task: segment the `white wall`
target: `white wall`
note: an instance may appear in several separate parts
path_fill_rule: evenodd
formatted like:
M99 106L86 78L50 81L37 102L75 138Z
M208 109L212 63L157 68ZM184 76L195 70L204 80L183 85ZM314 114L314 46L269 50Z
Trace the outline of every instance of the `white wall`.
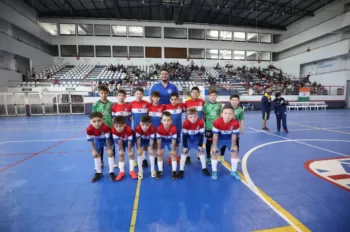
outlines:
M0 68L0 91L7 91L8 83L9 81L20 82L22 81L22 77L21 74L14 71L7 70Z
M15 56L11 53L5 52L7 51L0 50L0 68L6 69L15 70L16 68L14 57Z

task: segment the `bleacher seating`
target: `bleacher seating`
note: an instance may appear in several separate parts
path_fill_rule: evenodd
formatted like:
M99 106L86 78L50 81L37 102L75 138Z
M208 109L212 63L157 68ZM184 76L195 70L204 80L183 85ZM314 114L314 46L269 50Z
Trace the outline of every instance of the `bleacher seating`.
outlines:
M47 69L42 71L43 72L38 73L35 75L35 79L39 80L42 79L47 79L47 74L49 73L53 76L58 72L65 66L63 65L54 65L52 66Z
M324 102L289 102L289 105L287 107L288 110L295 109L298 111L299 109L303 110L309 110L316 109L316 110L320 109L324 109L324 110L328 107L326 103Z
M78 65L76 66L64 74L61 78L62 79L83 79L92 71L95 66L96 65Z

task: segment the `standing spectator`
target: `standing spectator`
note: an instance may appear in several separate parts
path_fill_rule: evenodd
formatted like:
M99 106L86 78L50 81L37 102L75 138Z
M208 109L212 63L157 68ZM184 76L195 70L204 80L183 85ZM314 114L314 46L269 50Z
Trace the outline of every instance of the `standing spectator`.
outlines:
M150 90L149 95L151 96L154 91L159 91L160 93L160 99L159 104L170 104L170 95L173 93L177 93L179 92L177 86L169 82L169 73L166 69L162 69L160 75L161 80L160 82L153 85Z
M262 112L262 130L269 131L269 128L266 127L266 123L269 119L271 108L271 97L270 95L272 90L271 87L266 87L264 95L261 100Z

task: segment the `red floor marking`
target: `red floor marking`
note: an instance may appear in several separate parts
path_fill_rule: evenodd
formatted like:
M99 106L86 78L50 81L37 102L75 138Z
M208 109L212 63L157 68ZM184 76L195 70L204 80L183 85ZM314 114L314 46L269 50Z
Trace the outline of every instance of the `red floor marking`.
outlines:
M60 145L65 142L68 141L73 138L81 134L81 132L78 132L80 133L74 135L69 138L63 140L39 152L35 153L32 154L32 155L25 158L4 168L0 169L0 172L2 172L21 163L24 162L24 161L32 158L49 150L59 145Z
M350 175L348 174L338 174L340 175L336 175L328 176L328 177L334 180L349 179L350 179Z

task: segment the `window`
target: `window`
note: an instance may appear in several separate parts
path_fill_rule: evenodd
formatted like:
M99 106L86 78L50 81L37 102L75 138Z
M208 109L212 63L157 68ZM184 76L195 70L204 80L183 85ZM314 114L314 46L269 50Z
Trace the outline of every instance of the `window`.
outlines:
M205 40L205 30L203 29L188 29L189 37L189 39L198 40Z
M110 36L110 25L94 25L94 30L95 36Z
M126 37L127 35L127 26L120 26L112 25L112 36L119 37Z
M127 57L128 55L128 50L127 46L113 46L113 57Z
M217 49L207 49L206 52L206 59L218 59L219 57L219 50Z
M78 48L79 52L79 56L82 57L95 57L94 46L90 45L79 45Z
M220 40L223 41L232 41L232 32L230 31L220 31Z
M247 33L247 42L258 42L258 33Z
M164 27L164 38L177 39L187 39L187 29L185 28L174 28Z
M136 57L143 58L144 56L144 47L140 46L130 46L129 49L129 56L132 57Z
M148 38L161 38L161 27L150 27L146 26L145 29L145 37Z
M75 24L59 24L60 34L61 35L76 35L76 31Z
M241 42L245 42L246 40L246 33L244 32L234 32L234 41Z
M245 51L239 50L234 50L233 53L233 59L236 60L245 60Z
M263 43L272 43L272 35L270 34L260 34L260 42Z
M61 56L64 57L76 57L77 55L77 46L75 45L62 45L60 46L61 52Z
M95 46L96 52L96 57L111 57L111 46Z
M189 58L192 59L205 59L205 49L203 48L189 48Z
M206 39L209 40L219 40L219 31L217 30L206 30Z
M256 51L247 51L247 58L246 56L247 60L258 60L258 52Z
M93 36L93 25L91 24L78 24L77 27L77 31L78 35L83 36Z
M267 52L261 51L259 53L259 59L263 61L270 61L271 59L271 52Z
M40 26L46 31L52 35L58 35L58 31L57 24L55 23L39 23Z
M232 50L220 50L219 55L221 60L232 60Z
M143 27L141 26L129 26L128 29L128 33L129 37L143 37L144 32L143 31Z

